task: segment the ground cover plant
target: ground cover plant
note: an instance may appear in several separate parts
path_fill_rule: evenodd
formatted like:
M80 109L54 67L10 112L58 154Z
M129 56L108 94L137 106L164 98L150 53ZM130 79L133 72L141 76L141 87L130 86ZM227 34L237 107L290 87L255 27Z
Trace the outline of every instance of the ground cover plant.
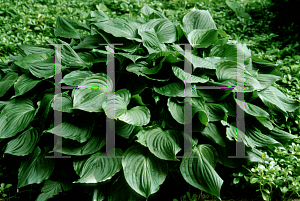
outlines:
M54 42L64 44L62 48L62 83L71 86L97 86L101 89L78 88L56 95L54 100L53 70L54 50L52 46L23 45L18 48L20 55L11 57L11 62L1 65L2 86L7 88L1 95L1 142L5 147L5 156L12 159L23 158L18 172L18 189L31 184L43 182L42 194L36 200L45 200L63 191L76 190L76 183L98 183L91 197L112 200L143 200L149 198L158 191L170 174L175 174L177 178L182 177L186 183L220 198L220 191L223 181L215 169L217 163L233 168L253 162L263 162L261 149L272 148L272 145L285 145L296 136L283 131L275 123L276 115L292 112L299 108L299 102L288 97L271 85L281 78L275 72L277 66L269 62L255 58L245 46L246 81L245 106L246 120L254 123L246 127L246 155L253 155L252 159L237 160L227 159L227 155L235 155L236 127L235 123L236 103L243 109L243 103L235 97L236 91L232 89L217 90L213 95L205 90L196 89L196 84L203 86L236 86L236 67L242 68L236 57L237 53L244 52L238 45L230 43L225 32L217 28L209 12L202 10L194 9L186 14L182 21L170 20L160 12L144 6L141 11L141 16L135 20L129 17L111 19L102 11L91 12L87 25L69 19L58 17L54 32L57 38ZM59 127L54 127L53 116L53 109L63 111L63 142L62 153L72 155L72 159L44 159L45 155L53 155L53 151L59 151L58 146L53 147L53 135L58 134ZM124 158L104 159L96 156L105 156L105 137L106 117L113 119L116 124L116 154ZM183 110L185 83L192 83L192 95L193 139L183 132L183 125L187 123L183 118ZM107 57L115 54L116 59L115 67L116 77L115 86L107 74ZM183 155L183 139L187 139L191 145L189 153L202 157L177 159L175 155ZM184 73L184 58L194 65L191 73ZM99 46L98 43L115 43L116 41L124 44L113 48L107 46ZM190 52L174 42L191 44L193 48ZM113 95L113 85L115 89L115 99L105 99L106 93ZM111 114L113 110L110 105L115 102L115 115ZM82 127L77 123L83 118ZM29 137L35 143L27 143ZM88 31L88 35L78 30ZM238 129L238 137L243 133ZM146 162L148 166L140 166ZM27 174L31 171L35 174Z

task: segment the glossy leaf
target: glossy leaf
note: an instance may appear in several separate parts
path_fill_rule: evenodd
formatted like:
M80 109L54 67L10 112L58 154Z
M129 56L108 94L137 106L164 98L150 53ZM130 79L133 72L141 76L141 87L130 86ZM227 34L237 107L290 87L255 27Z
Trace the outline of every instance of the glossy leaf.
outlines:
M152 194L159 190L159 186L163 183L166 178L168 170L168 165L166 161L159 159L151 153L149 152L147 148L136 144L127 149L122 160L122 164L124 172L125 178L130 187L138 193L144 197L147 198Z

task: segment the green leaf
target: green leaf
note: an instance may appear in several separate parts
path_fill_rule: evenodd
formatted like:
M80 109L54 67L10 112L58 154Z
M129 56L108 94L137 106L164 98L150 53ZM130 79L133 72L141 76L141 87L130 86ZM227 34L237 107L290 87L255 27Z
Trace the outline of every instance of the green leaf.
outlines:
M98 152L90 156L89 158L81 160L76 160L73 162L73 166L76 173L76 174L80 176L80 179L72 183L93 183L102 182L109 179L122 169L122 167L121 162L122 158L117 158L113 156L122 156L123 152L121 149L115 149L115 155L113 155L112 151L108 152L109 153L102 152Z
M93 61L94 57L90 53L84 52L80 54L75 52L70 45L63 41L59 39L58 40L61 44L62 42L62 50L61 48L62 57L61 62L62 60L62 64L68 67L75 67L80 69L89 68L93 65Z
M219 145L223 147L225 147L225 143L218 130L215 124L213 123L208 123L208 126L204 128L204 130L200 133L203 135L207 137L214 142Z
M94 35L89 35L84 38L78 45L72 47L74 50L79 49L92 49L97 48L99 47L99 43L105 43L105 41L101 35L100 34L96 34Z
M27 185L36 183L38 184L49 178L52 173L54 169L55 160L51 158L45 158L45 154L41 154L41 150L38 146L36 148L32 154L22 160L18 173L18 184L17 188L20 188Z
M78 141L63 138L62 141L58 141L61 143L57 143L53 150L53 151L69 155L81 156L86 155L92 154L100 150L106 143L105 139L102 135L96 134L93 133L90 138L86 142L82 143L76 142Z
M257 93L259 97L266 106L273 110L276 110L281 112L286 115L287 115L287 112L292 112L296 110L296 109L300 107L299 101L292 99L288 97L279 90L276 88L272 86L269 87L261 91L258 91Z
M193 54L192 53L190 50L186 50L184 51L181 49L177 49L180 54L183 55L193 66L195 70L195 68L216 69L216 64L220 62L221 61L215 60L217 59L212 59L208 57L204 58L202 58Z
M65 121L51 129L44 132L47 132L61 136L68 139L76 140L81 143L86 141L90 138L95 123L91 116L85 114L83 118L82 114L81 116L77 116Z
M39 80L32 76L33 75L28 74L24 74L20 76L14 84L15 95L10 98L14 98L16 97L24 94L34 88L38 83L42 82L42 80Z
M154 28L152 28L144 31L138 30L139 35L142 37L143 46L148 49L149 54L156 53L163 51L167 51L166 45L160 42L158 37L156 33Z
M9 138L14 136L19 132L23 131L29 124L33 119L36 111L34 106L31 100L27 99L23 100L15 100L14 98L14 100L10 102L5 106L1 112L0 117L0 138Z
M128 123L118 120L114 120L115 122L115 133L120 136L126 139L129 139L131 134L136 126L130 125L132 124L126 124ZM111 129L112 127L110 123Z
M130 187L138 193L144 197L147 198L152 194L159 190L159 186L163 183L166 178L168 170L168 166L167 162L157 158L153 154L149 152L149 150L141 145L136 144L127 149L122 160L122 164L124 172L125 178Z
M259 82L249 71L245 70L244 66L236 62L232 61L225 61L221 63L220 63L217 68L216 73L217 76L219 81L226 86L235 86L235 91L239 90L247 92L251 92L255 90L260 90L265 88L259 83ZM238 82L237 77L240 78L239 82L243 82L245 87L241 87L237 86Z
M227 116L228 110L227 112L226 108L219 104L211 103L206 103L206 105L208 116L209 122L211 122L223 120L227 120L228 114Z
M177 77L185 83L205 83L210 79L207 77L203 76L201 77L193 75L190 74L185 72L185 71L180 68L176 66L172 66L172 70L176 77Z
M0 84L1 91L0 92L0 97L4 96L5 94L12 86L18 78L18 74L14 72L9 72L1 79Z
M251 127L253 128L250 128L246 129L246 134L249 138L248 137L248 141L251 140L254 145L254 146L259 147L263 147L274 144L278 144L281 145L281 144L270 136L265 134L261 133L261 131L254 126Z
M159 94L170 97L184 97L186 96L185 91L185 84L181 82L174 82L161 87L155 87L154 85L154 91L158 93ZM191 91L192 96L190 97L199 97L198 93L197 92L196 87L193 87L192 85L192 93Z
M24 156L29 154L32 153L35 148L37 143L39 140L39 135L36 129L32 127L31 127L25 131L16 138L11 140L7 143L7 146L4 153L10 154L18 156Z
M240 4L226 0L226 4L235 12L237 16L245 18L247 20L251 19L250 18L250 15L247 13L246 13L244 8L240 6Z
M82 29L89 30L89 29L86 25L78 23L76 21L69 19L64 18L60 16L57 17L56 26L54 32L56 37L60 37L69 38L80 39L80 35L78 31L75 30L79 28Z
M101 73L97 73L85 78L85 79L80 85L78 89L73 89L72 93L73 101L73 109L78 109L90 112L98 112L102 111L102 104L105 102L106 94L112 92L112 80L105 74Z
M258 180L258 178L251 178L250 181L251 184L253 184L257 182Z
M137 142L144 144L148 147L152 154L161 159L166 160L179 161L176 157L176 155L181 149L177 143L177 141L174 136L174 132L178 132L174 130L168 130L164 131L159 127L155 126L155 127L151 126L143 129L136 135L138 138Z
M216 164L216 154L215 156L216 150L210 145L202 144L197 146L190 151L186 153L181 163L180 168L181 173L184 179L191 185L210 194L214 195L221 200L220 195L221 188L223 181L214 169Z
M216 29L209 29L211 30L203 29L195 29L189 33L187 38L189 42L193 47L198 48L206 48L214 44L218 39L218 33Z
M48 57L49 56L45 53L34 53L24 57L18 61L17 61L13 63L24 69L29 69L29 68L28 64L32 63L41 62L47 59Z
M77 71L72 71L72 72L64 76L64 77L61 81L61 83L65 83L66 85L73 86L79 86L81 82L83 82L85 79L93 74L91 71L87 71L75 70Z
M153 19L148 22L142 25L138 30L139 33L144 31L148 31L154 29L154 31L160 43L172 43L176 41L177 37L176 33L177 33L175 25L168 19Z
M124 37L131 40L135 40L139 42L140 42L140 38L138 34L138 29L134 26L123 19L112 19L98 23L94 23L96 26L106 32L111 34L116 37Z
M74 112L73 111L72 106L73 108L72 98L68 95L68 91L66 91L61 94L58 94L54 95L54 99L51 105L54 111L55 110L70 113Z
M29 70L35 77L42 78L50 78L54 76L55 76L55 68L54 57L50 57L40 62L31 63L27 64L29 68Z
M58 181L46 180L44 183L44 185L41 190L43 192L38 196L36 201L46 201L51 198L52 198L56 195L57 195L61 192L67 191L71 189L73 185L65 181Z
M118 119L132 125L136 126L140 126L147 125L150 121L150 116L151 116L150 112L148 108L144 106L137 106L128 110L127 111L127 107L130 101L131 97L131 96L130 92L126 89L121 89L116 92L116 96L111 96L108 101L103 103L103 108L108 118L113 119Z
M128 184L125 179L123 172L118 179L117 177L116 183L115 181L110 189L110 191L108 197L108 201L118 201L122 200L131 201L143 201L146 199L132 189Z
M45 53L49 56L54 55L52 54L56 51L55 50L50 48L52 47L48 45L19 45L18 47L20 51L20 53L24 56L25 56L36 53Z
M183 17L183 28L186 34L188 34L194 30L197 29L217 29L215 23L210 14L209 11L205 10L200 10L193 8L192 10Z

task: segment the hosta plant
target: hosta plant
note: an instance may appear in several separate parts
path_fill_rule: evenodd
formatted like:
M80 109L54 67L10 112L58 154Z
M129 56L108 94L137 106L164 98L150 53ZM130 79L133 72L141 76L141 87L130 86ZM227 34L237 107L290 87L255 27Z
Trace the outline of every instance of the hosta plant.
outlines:
M220 199L223 180L215 169L217 163L232 168L247 164L263 162L261 149L271 149L275 146L282 146L297 137L280 129L273 119L274 114L284 115L299 108L299 102L287 97L280 91L271 85L279 79L276 69L276 65L251 55L251 51L246 47L228 40L227 34L223 30L218 30L209 12L205 10L192 9L181 21L167 19L164 14L145 5L140 12L141 16L135 20L129 17L111 19L102 11L92 11L85 25L72 20L58 17L54 32L57 39L44 45L22 45L18 47L20 55L11 57L11 61L0 65L1 72L0 133L1 143L5 145L4 150L5 156L12 155L20 160L17 189L32 184L44 183L37 201L46 200L62 192L70 190L78 183L94 187L93 200L149 200L158 191L175 167L187 183ZM228 158L236 155L236 144L244 135L245 155L253 158ZM236 121L237 109L243 109L244 119ZM244 99L237 98L237 94L244 92ZM186 66L192 64L191 72L186 72ZM243 79L244 86L237 86L240 79ZM244 121L245 131L238 129ZM64 88L61 93L54 92L60 87ZM88 31L89 35L83 35L80 30ZM243 69L242 78L236 72ZM192 122L192 132L186 130ZM190 112L190 119L185 115L186 111ZM58 135L63 140L54 141ZM58 47L54 44L61 44L61 52ZM57 114L62 111L62 120ZM200 86L209 89L196 89ZM111 133L115 133L115 139Z

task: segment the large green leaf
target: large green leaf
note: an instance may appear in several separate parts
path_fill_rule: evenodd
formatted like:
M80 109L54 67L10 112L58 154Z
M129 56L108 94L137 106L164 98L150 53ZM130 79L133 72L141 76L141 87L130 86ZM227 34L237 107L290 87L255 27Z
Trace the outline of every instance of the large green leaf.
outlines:
M80 156L92 154L100 150L106 143L105 138L101 135L93 133L90 138L86 142L82 143L76 142L78 141L63 138L62 141L57 141L60 143L57 143L53 150L54 151L69 155L73 155Z
M54 99L51 105L54 111L55 110L70 113L74 112L73 111L72 106L73 108L72 98L68 95L68 91L62 92L64 93L54 95Z
M263 134L261 131L254 126L251 128L246 129L246 135L249 136L248 140L251 140L255 147L264 147L268 145L275 144L281 144L270 136L268 135Z
M248 71L244 68L244 66L236 62L232 61L225 61L221 63L220 63L217 68L216 73L217 76L219 81L226 86L235 86L235 90L243 90L246 92L251 92L255 90L259 90L264 89L264 85L263 87L256 78ZM242 79L238 81L243 83L245 87L242 86L240 87L237 86L238 80L237 81L238 78ZM240 72L242 72L241 74L240 76Z
M127 107L130 102L131 96L130 92L126 89L121 89L116 92L116 96L114 98L113 94L108 100L108 101L103 103L103 108L108 118L113 119L118 119L132 125L136 126L140 126L147 125L150 121L151 114L148 108L144 106L137 106L127 110Z
M140 40L140 38L138 34L138 29L134 26L127 22L126 20L122 19L111 19L106 21L98 23L94 23L96 26L106 32L111 34L116 37L124 37L130 39L135 40L139 42Z
M190 74L185 72L185 71L180 68L176 66L172 66L172 70L176 77L177 77L185 83L206 83L209 79L208 77L204 76L201 77L193 75Z
M44 132L47 132L61 136L68 139L76 140L81 143L86 141L90 138L95 123L93 119L89 116L85 114L83 118L83 115L77 116L65 121L51 129Z
M219 144L221 146L225 147L225 143L218 130L215 124L213 123L208 123L208 126L204 128L204 130L200 133L203 135L207 137L211 140L217 144Z
M129 138L135 127L136 126L134 126L123 121L118 120L114 120L115 124L115 133L120 136L126 139L130 139ZM112 128L111 122L110 125Z
M74 50L79 49L93 49L99 47L99 43L105 43L105 41L101 35L100 34L97 34L93 35L89 35L84 38L78 45L72 47Z
M58 40L59 42L63 44L62 47L61 54L62 52L62 64L68 67L72 67L82 69L86 68L90 68L93 64L93 60L94 58L91 53L84 52L80 54L75 52L70 45L63 41L59 39Z
M130 187L126 181L123 172L118 179L113 184L110 190L108 197L108 201L130 201L144 201L145 199L145 198L136 192Z
M124 172L125 178L130 187L138 193L146 198L147 198L152 194L159 190L159 186L163 183L166 178L168 170L168 163L158 158L151 153L147 148L140 145L136 144L127 149L122 160L122 164Z
M257 93L262 102L271 109L275 110L280 111L284 114L287 115L287 112L292 112L296 110L296 109L300 107L299 101L292 99L288 97L279 90L276 88L272 86L269 86L269 87L261 91L258 91Z
M160 42L158 37L156 33L154 28L151 28L151 29L143 31L138 31L139 34L142 38L143 45L146 47L149 53L150 54L159 52L163 51L167 51L166 45Z
M227 116L228 117L226 108L219 104L213 103L206 103L206 105L208 116L209 122L219 121L222 120L227 120Z
M209 54L209 57L218 57L223 60L229 60L237 62L237 58L238 56L243 59L241 64L244 65L244 61L246 61L251 57L251 53L250 49L247 48L247 46L238 44L222 44L218 45L215 45L211 50Z
M83 29L88 30L90 29L85 25L77 22L73 20L64 18L60 16L57 17L56 26L54 32L56 37L72 38L79 39L80 37L80 33L75 30L79 28Z
M49 56L54 55L52 54L56 51L50 47L52 46L46 45L20 45L16 48L19 48L17 49L22 51L20 51L23 56L25 56L35 53L45 53Z
M216 150L210 145L205 144L201 144L192 149L192 150L184 155L186 156L182 161L180 166L180 170L183 177L188 183L197 188L213 195L214 195L221 200L220 195L221 188L223 181L214 169L216 164Z
M42 80L37 79L33 76L29 74L24 74L20 76L14 84L15 95L11 97L13 98L24 94L34 88L37 84L41 82Z
M18 74L14 72L9 72L1 79L0 84L1 91L0 92L0 97L2 97L12 86L18 78Z
M34 53L32 54L31 54L27 56L26 56L19 60L15 62L14 63L20 67L24 69L29 69L28 63L29 64L39 62L41 62L45 60L49 57L46 53Z
M197 68L214 69L216 69L216 64L220 63L220 61L215 58L205 57L207 58L202 58L193 54L192 53L190 50L187 50L183 51L180 47L172 46L177 48L174 48L182 55L193 65L194 69Z
M78 89L73 89L72 93L73 101L73 109L78 109L90 112L98 112L102 111L102 104L105 102L106 94L112 92L112 81L107 75L102 73L97 73L99 74L94 74L88 77L82 82L81 81L80 88ZM108 79L108 83L107 85L107 81Z
M177 143L177 140L175 139L174 132L178 132L173 130L169 130L163 131L160 127L154 126L156 127L152 126L143 129L136 135L138 138L137 142L139 142L144 145L148 147L152 154L153 154L157 157L164 160L168 160L179 161L176 157L176 155L181 149Z
M140 27L138 31L141 32L145 31L150 30L153 28L156 35L160 43L171 43L175 42L177 37L176 33L176 28L175 26L170 20L166 19L153 19L148 22L144 24L141 26Z
M38 184L49 178L52 173L54 169L55 160L51 158L45 158L45 154L41 154L41 150L38 146L36 148L32 154L31 154L27 157L22 160L18 173L18 184L17 188L20 188L27 185L36 183Z
M0 138L9 138L14 136L19 132L23 131L29 124L33 119L35 115L36 110L31 100L27 99L23 100L15 100L15 99L9 103L5 106L1 112L0 117Z
M186 34L188 34L194 30L197 29L217 29L215 23L210 14L209 11L205 10L199 10L194 8L188 13L184 16L183 21L183 27Z
M186 96L185 91L185 84L181 82L174 82L161 87L155 87L154 85L154 91L158 93L159 94L170 97L184 97ZM196 87L192 85L192 89L191 91L192 97L199 97L198 93L197 92Z
M37 143L39 140L39 135L36 129L32 127L31 127L25 131L16 138L8 142L4 153L6 153L18 156L24 156L29 154L32 153L35 148Z
M55 76L55 68L54 61L55 63L54 57L48 57L48 58L42 61L33 63L28 63L29 70L35 77L42 78L50 78L54 76Z
M203 29L195 29L189 33L187 37L189 42L193 47L200 48L206 48L218 41L218 33L216 29L209 29L211 30Z
M81 160L76 160L73 162L73 166L75 171L80 177L81 178L76 181L72 183L93 183L102 182L109 179L122 169L122 167L121 162L122 158L114 158L114 156L111 151L107 153L103 152L97 152L89 157L89 158ZM115 156L122 156L123 152L121 149L115 149Z
M65 75L61 81L61 83L64 83L70 86L79 86L81 82L83 82L85 79L93 74L91 71L85 71L75 70L77 71L73 71L66 75Z
M61 192L67 191L71 189L72 188L72 184L67 182L68 181L58 181L46 180L44 183L44 185L41 190L43 192L38 196L36 201L46 201L51 198L52 198L56 195L57 195Z

